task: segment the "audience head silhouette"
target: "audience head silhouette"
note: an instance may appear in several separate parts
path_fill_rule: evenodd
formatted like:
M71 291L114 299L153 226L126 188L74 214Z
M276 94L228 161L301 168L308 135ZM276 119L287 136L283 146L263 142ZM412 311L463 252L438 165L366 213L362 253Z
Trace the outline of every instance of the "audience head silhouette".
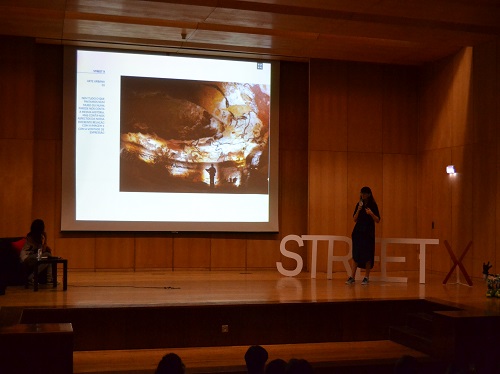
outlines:
M265 370L265 374L285 374L286 372L286 368L287 364L285 360L281 359L278 358L271 361L267 364Z
M173 353L168 353L162 358L157 367L155 374L184 374L185 370L185 367L181 359L177 354Z
M287 374L311 374L314 372L312 367L311 365L307 360L303 359L292 359L288 362L287 366L286 371Z
M245 354L245 360L247 368L247 372L250 374L263 374L265 369L265 365L268 359L268 353L265 348L258 345L253 345L255 346L250 346Z

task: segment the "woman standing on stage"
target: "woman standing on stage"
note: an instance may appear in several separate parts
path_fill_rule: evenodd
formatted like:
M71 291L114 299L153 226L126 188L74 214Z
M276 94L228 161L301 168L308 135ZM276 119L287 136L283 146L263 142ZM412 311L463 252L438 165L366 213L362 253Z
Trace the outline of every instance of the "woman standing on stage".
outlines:
M360 200L357 204L353 216L355 224L352 234L353 265L352 274L345 283L352 284L355 282L355 277L358 267L366 270L362 285L368 285L370 271L373 267L374 263L375 243L375 223L380 223L380 214L375 200L369 187L363 187L361 190Z

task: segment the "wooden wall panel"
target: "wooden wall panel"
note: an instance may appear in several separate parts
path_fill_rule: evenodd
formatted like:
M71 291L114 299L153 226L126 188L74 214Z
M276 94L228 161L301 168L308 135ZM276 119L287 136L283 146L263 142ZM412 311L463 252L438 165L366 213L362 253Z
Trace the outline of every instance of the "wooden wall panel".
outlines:
M451 125L451 146L459 146L473 143L473 105L472 68L472 47L465 48L456 55L454 61L456 65L452 84L451 85L451 93L450 108L449 112L450 116L449 121Z
M474 209L473 200L474 168L474 146L469 145L465 146L452 147L452 163L456 166L457 174L449 177L451 186L452 198L451 204L452 206L452 235L452 245L459 256L471 240L473 241L473 234L474 224L473 213ZM478 249L473 245L464 259L463 262L470 275L475 271L477 276L480 276L481 269L476 269L472 262L474 254ZM479 270L479 275L476 271Z
M154 236L150 237L144 237L140 236L135 238L135 257L134 261L136 270L145 269L173 269L173 239L170 237L158 237Z
M96 239L92 237L73 237L57 238L57 237L53 239L54 246L53 251L55 255L68 259L68 269L75 270L96 270L96 265L95 257L96 249ZM51 238L48 238L49 242L51 246Z
M452 218L452 192L451 187L452 177L446 174L446 166L451 164L451 148L444 148L430 151L432 160L430 166L431 168L425 172L427 182L432 184L432 220L434 223L434 233L440 240L440 245L435 250L435 256L432 256L431 269L438 272L448 272L450 265L450 258L442 241L447 240L453 245L452 226L451 227ZM426 183L423 179L421 183Z
M417 234L416 230L417 204L417 155L395 154L384 154L383 159L383 192L382 199L384 203L384 237L399 237L414 238Z
M419 174L419 193L418 211L419 216L424 218L419 224L419 234L429 233L440 240L440 245L432 248L428 257L427 268L433 271L447 273L450 267L450 258L443 243L445 239L453 246L452 215L452 177L448 176L445 170L446 166L452 163L452 157L453 133L457 134L457 130L453 130L453 120L458 117L452 112L457 108L458 102L463 102L462 97L456 90L462 85L454 83L461 80L457 75L457 71L460 71L461 56L457 55L423 68L421 74L419 96L419 156L418 161L420 165ZM459 127L464 129L467 123L462 122ZM466 69L462 69L461 74L467 73Z
M35 75L35 92L36 102L34 106L34 129L33 134L35 139L34 143L33 168L33 195L32 218L40 218L44 220L47 234L53 240L58 237L60 224L60 216L58 208L59 207L58 182L60 183L60 155L59 148L61 144L62 102L62 49L58 46L46 46L36 45L34 49L36 63L34 63Z
M474 182L472 199L472 204L473 208L471 212L473 225L473 250L472 255L473 261L472 265L475 276L482 270L482 262L495 261L497 251L496 234L496 228L497 208L496 197L498 189L498 167L497 144L488 144L478 144L474 146L473 168L472 175ZM495 271L499 272L500 268Z
M247 269L276 269L276 262L283 260L279 249L281 240L276 237L279 235L267 234L252 234L250 239L247 240L246 262Z
M280 219L280 234L282 238L290 234L303 235L307 233L307 223L308 219L307 214L308 174L307 167L308 161L306 152L301 150L294 151L282 150L280 156ZM304 260L305 265L307 262L307 251L305 247L301 247L299 252ZM284 258L282 263L286 264L290 261L288 258ZM290 260L294 263L296 261Z
M246 269L246 240L241 238L227 238L221 237L215 233L211 240L211 244L210 269Z
M174 237L173 241L174 257L173 256L174 269L188 268L199 269L210 269L210 258L211 254L210 247L210 238L196 235L189 237Z
M31 211L33 220L39 218L45 221L45 227L48 237L52 239L56 238L60 227L59 222L53 222L56 215L56 206L55 202L57 198L56 193L56 186L59 163L57 158L58 154L57 150L58 142L53 140L35 140L34 144L33 167L33 201Z
M54 216L52 217L52 221L54 226L55 236L62 237L63 233L60 231L61 225L61 218L62 196L62 139L56 140L56 158L57 162L55 170L55 189L54 193L55 197L54 202Z
M279 235L280 239L290 234L302 235L307 232L308 160L308 142L309 68L308 64L285 62L281 62L280 91L280 148L279 165L280 171L279 184ZM250 258L255 255L266 255L259 262L266 263L276 257L269 255L268 251L261 251L249 243L247 247L252 253L246 256ZM294 266L295 261L286 257L282 259L284 266ZM305 248L299 250L305 262L307 262ZM280 260L279 245L273 249ZM251 266L248 262L247 265L253 267L259 261L253 261Z
M384 68L383 97L383 126L382 141L384 153L401 154L416 154L417 150L418 118L418 104L417 97L418 93L417 78L417 70L414 68L392 66Z
M347 152L314 151L310 151L310 164L309 193L311 198L309 204L309 234L314 235L346 235L348 232L345 218L347 211L346 199L347 197Z
M302 150L306 158L307 154L308 138L308 114L309 92L309 75L308 64L288 62L284 61L280 63L280 75L279 134L280 150Z
M497 261L500 207L493 197L497 195L498 185L498 125L499 115L498 40L473 48L466 48L455 55L422 69L419 99L419 150L433 150L419 153L419 235L427 230L428 220L435 220L436 227L431 234L441 240L448 240L457 255L461 254L466 245L472 240L473 246L463 262L469 273L476 277L481 277L482 263L488 260ZM447 273L451 265L448 253L441 243L438 250L432 251L430 270ZM457 176L443 176L446 163L453 163L457 170ZM430 179L431 193L425 178Z
M347 212L348 208L347 203L347 152L317 151L310 151L309 206L309 234L314 235L329 235L350 236L353 224L352 221L346 221ZM318 247L318 271L327 271L327 244L322 242ZM334 250L336 255L341 255L347 253L348 249L348 245L340 242L335 244ZM334 271L341 265L335 263Z
M63 110L62 106L63 84L63 49L57 45L45 45L37 44L35 48L36 60L35 66L36 78L35 80L36 84L35 92L36 96L34 136L37 139L46 139L57 140L62 138L62 118Z
M0 236L7 237L24 236L29 231L32 218L31 212L32 200L33 178L31 173L33 166L33 141L22 139L0 139L0 202L1 206L0 213Z
M0 207L0 232L2 236L24 236L29 230L32 219L33 165L33 128L35 92L34 57L34 42L26 38L12 38L0 36L0 43L0 175Z
M453 106L449 104L452 99L451 86L456 68L456 61L451 57L422 69L420 76L419 101L418 118L419 118L418 129L419 150L422 151L452 146L450 114Z
M134 238L118 236L116 237L96 237L95 252L95 265L96 269L109 270L134 270L134 264L135 252L134 243Z
M474 139L475 143L473 150L474 155L473 186L473 251L472 271L475 276L481 272L483 262L490 261L493 266L491 271L495 273L500 272L500 212L500 200L493 197L499 195L500 187L500 150L499 146L500 140L500 134L498 130L500 122L500 43L497 37L497 40L475 47L473 53L473 104ZM496 161L492 160L488 157L495 157ZM484 203L489 200L490 204Z
M310 101L309 105L310 109L309 126L309 147L311 151L327 150L334 151L347 151L348 117L347 105L348 101L348 64L344 62L339 62L319 60L312 60L310 66Z
M383 67L379 65L363 64L354 63L349 67L348 80L348 150L351 152L382 152L383 115L382 111L383 105L383 93L382 88L384 84Z
M490 116L497 125L500 124L500 46L500 40L498 37L495 43L490 44L490 48L496 52L495 58L494 58L496 65L494 70L489 70L493 73L491 74L495 89L494 94L495 99L488 108L489 110ZM497 179L496 188L497 186L496 194L500 196L500 180L499 182L500 172L499 168L500 162L500 149L499 145L500 139L500 133L498 130L495 138L497 146ZM496 220L496 243L500 243L500 199L497 199ZM500 273L500 248L496 246L496 259L493 265L496 273ZM479 67L483 65L478 63ZM481 63L485 63L483 59ZM488 69L491 67L487 65Z
M383 159L383 192L384 210L383 214L384 224L383 238L417 238L417 177L417 156L404 154L384 154ZM406 257L406 263L388 263L388 270L414 270L418 269L419 261L418 255L419 251L419 246L415 245L391 244L388 249L388 254L392 256L402 256Z
M500 91L498 73L497 67L499 63L497 57L497 47L495 41L474 47L473 52L473 64L474 67L472 85L473 83L473 112L474 132L473 139L475 143L488 143L496 140L500 134L498 130L499 117L497 108L500 101Z
M485 254L484 258L484 262L490 261L493 265L492 273L496 274L500 273L500 250L497 245L497 243L500 243L500 200L496 198L496 202L495 209L496 207L495 226L495 249L494 258L489 259ZM496 189L496 194L499 195L500 193L500 183L499 179L500 173L500 147L497 146L497 161L496 174L497 178Z
M427 269L436 272L447 273L451 266L451 260L444 244L444 240L448 241L453 248L461 246L466 239L468 231L462 232L463 236L457 236L456 230L467 224L467 218L459 216L467 206L466 202L459 199L469 196L471 187L464 174L458 174L454 176L446 174L446 166L452 163L453 154L457 161L457 167L466 167L466 162L460 161L460 149L444 148L420 153L418 157L418 225L417 236L423 238L438 238L441 244L429 246L427 252Z
M426 151L418 154L417 169L417 202L418 206L417 223L417 237L422 238L435 238L439 239L435 230L433 207L433 188L432 183L429 177L428 171L433 169L434 161L431 151ZM443 249L439 246L433 245L426 252L426 268L430 270L433 259Z
M376 226L378 237L388 237L383 227L388 227L388 232L397 236L415 237L417 230L417 187L417 166L418 86L418 69L410 67L399 67L368 64L311 61L311 87L309 193L309 233L327 233L335 228L335 234L350 236L353 227L352 212L359 197L359 189L366 184L371 187L381 210L382 222ZM418 270L417 254L418 248L390 247L395 256L410 251L409 262L405 264L395 264L404 269ZM326 244L318 247L318 270L326 272ZM333 148L329 147L329 141L333 134L342 136L346 127L348 138ZM400 219L408 196L412 202L408 220ZM388 198L392 204L386 213L383 203ZM334 270L344 271L342 264L335 264ZM332 153L331 149L348 150L344 153ZM342 248L335 246L337 253L342 254ZM335 122L329 122L329 118L335 118ZM344 177L337 179L337 173ZM385 219L386 214L390 216L389 220Z
M35 96L35 67L34 40L27 38L13 38L0 36L0 82L2 82L0 86L0 139L33 139L34 114ZM31 169L27 170L23 170L29 173Z

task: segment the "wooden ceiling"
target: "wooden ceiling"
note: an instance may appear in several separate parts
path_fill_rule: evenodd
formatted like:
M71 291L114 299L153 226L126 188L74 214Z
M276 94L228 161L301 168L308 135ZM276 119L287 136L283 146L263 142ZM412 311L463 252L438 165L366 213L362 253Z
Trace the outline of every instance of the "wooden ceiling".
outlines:
M500 36L500 0L189 0L54 0L50 1L30 0L1 0L0 5L0 34L34 37L40 42L190 54L205 54L263 59L304 60L315 58L411 65L417 65L447 56L466 46L473 46Z

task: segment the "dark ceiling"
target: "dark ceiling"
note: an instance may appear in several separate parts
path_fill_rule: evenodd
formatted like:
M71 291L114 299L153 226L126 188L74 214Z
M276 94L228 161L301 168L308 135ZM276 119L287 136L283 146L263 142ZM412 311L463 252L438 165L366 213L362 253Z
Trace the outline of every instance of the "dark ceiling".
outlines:
M205 54L246 57L262 59L303 60L315 58L411 65L418 65L447 56L466 46L473 46L500 37L500 0L246 0L55 0L51 1L29 0L0 0L0 34L35 37L39 42L189 54Z

